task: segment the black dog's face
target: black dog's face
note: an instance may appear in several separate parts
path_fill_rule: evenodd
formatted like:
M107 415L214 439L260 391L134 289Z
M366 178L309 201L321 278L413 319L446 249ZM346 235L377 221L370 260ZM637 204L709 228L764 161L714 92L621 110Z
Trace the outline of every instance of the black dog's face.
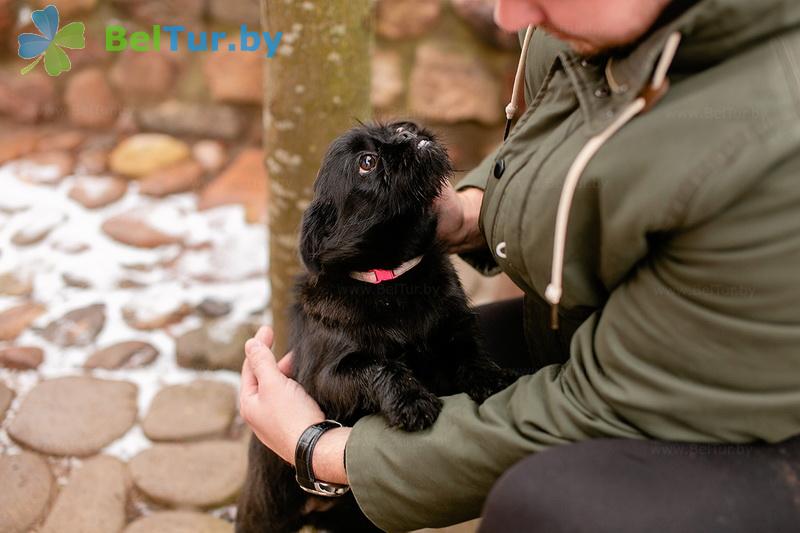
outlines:
M314 187L315 197L304 217L301 239L301 254L306 267L313 273L395 267L404 261L422 253L433 244L436 222L433 204L450 174L451 168L446 151L436 140L433 134L410 122L398 122L385 125L366 125L351 130L334 141L325 156Z

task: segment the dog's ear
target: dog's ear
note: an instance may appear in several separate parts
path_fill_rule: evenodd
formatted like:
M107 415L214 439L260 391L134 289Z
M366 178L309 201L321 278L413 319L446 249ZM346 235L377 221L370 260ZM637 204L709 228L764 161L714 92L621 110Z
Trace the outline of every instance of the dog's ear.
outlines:
M326 244L336 220L336 209L332 202L326 199L318 198L313 201L304 214L302 224L300 240L300 252L302 260L309 272L317 275L321 270L320 254L326 248Z

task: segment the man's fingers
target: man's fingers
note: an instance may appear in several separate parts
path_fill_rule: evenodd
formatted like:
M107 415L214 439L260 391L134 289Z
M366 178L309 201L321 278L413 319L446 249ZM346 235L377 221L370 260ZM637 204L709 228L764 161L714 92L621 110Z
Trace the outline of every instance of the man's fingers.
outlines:
M285 376L289 377L293 377L293 352L289 352L283 356L277 363L279 369Z
M247 360L252 371L260 386L264 386L265 382L273 381L277 376L283 377L277 366L274 356L270 349L257 338L251 338L245 344L245 351Z
M271 349L273 344L274 338L274 333L273 329L269 326L262 326L258 331L254 337L259 340L266 346Z
M243 398L254 395L258 392L258 383L256 378L252 371L248 360L246 358L243 363L241 375L241 397Z

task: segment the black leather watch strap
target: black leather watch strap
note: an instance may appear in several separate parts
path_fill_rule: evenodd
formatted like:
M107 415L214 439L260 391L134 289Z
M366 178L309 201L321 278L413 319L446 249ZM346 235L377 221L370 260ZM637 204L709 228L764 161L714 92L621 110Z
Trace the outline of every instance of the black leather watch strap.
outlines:
M349 490L348 486L321 482L316 479L313 470L313 451L319 439L327 430L343 426L339 423L331 420L325 420L308 428L303 432L296 445L295 456L296 479L302 489L313 494L324 496L341 496Z

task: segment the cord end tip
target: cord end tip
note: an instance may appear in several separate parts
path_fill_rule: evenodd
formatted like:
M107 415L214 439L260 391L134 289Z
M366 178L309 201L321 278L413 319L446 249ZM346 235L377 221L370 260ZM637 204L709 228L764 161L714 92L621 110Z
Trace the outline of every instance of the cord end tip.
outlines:
M555 330L559 330L559 306L563 291L561 287L551 283L547 288L545 292L545 297L551 305L551 329Z
M518 106L517 105L513 103L509 103L505 108L505 112L507 120L513 120L515 117L518 110Z

